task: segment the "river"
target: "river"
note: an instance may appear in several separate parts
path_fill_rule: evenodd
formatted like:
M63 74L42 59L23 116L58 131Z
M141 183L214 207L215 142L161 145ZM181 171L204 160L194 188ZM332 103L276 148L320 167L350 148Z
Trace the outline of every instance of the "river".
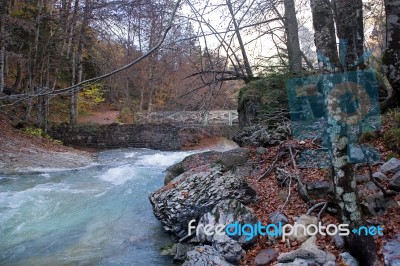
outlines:
M171 265L171 258L160 255L160 249L172 243L171 238L163 232L161 225L154 217L147 197L149 193L163 186L163 170L194 152L163 152L144 149L118 149L98 153L97 163L81 169L37 169L33 172L15 175L0 175L0 265Z

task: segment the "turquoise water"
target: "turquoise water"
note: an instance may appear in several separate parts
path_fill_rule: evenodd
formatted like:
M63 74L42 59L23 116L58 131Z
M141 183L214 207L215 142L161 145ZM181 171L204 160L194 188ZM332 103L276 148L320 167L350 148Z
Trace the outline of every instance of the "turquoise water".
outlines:
M151 206L147 198L149 193L161 187L163 183L163 170L187 156L190 152L160 152L143 149L125 149L108 151L99 153L97 163L86 168L70 170L54 169L44 169L34 173L14 175L0 175L0 265L171 265L171 258L160 255L160 248L170 244L171 238L164 233L160 224L153 216Z

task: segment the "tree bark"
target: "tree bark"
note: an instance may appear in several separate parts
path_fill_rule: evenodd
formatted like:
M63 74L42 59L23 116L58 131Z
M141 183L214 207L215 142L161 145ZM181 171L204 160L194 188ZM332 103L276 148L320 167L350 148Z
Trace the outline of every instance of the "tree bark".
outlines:
M340 97L345 91L338 93L336 97L332 97L331 90L337 90L341 87L337 86L333 88L327 74L322 77L327 111L328 137L330 145L330 152L332 163L332 168L335 198L340 210L340 216L342 223L349 224L350 230L366 225L362 214L354 172L354 167L349 161L348 151L349 143L348 128L350 124L342 118L335 116L335 108L340 105L341 101ZM336 21L339 39L347 40L347 52L346 47L342 46L340 51L341 57L342 69L345 73L348 70L356 70L363 67L353 65L357 58L363 54L363 32L362 1L334 0L335 6ZM361 265L371 266L378 265L378 260L376 248L373 237L354 234L350 231L350 235L346 238L347 247L351 254L359 260Z
M5 19L7 12L7 1L2 1L0 4L0 92L3 92L5 85L5 57L6 53L5 26Z
M338 49L337 48L335 29L332 7L329 0L311 0L310 3L312 11L313 22L314 30L315 30L314 37L317 53L324 56L332 63L336 66L339 67ZM318 58L320 68L329 67L322 61Z
M82 82L83 72L83 54L85 34L86 34L90 19L91 14L92 6L91 0L86 0L85 3L83 19L81 26L78 39L78 48L76 54L76 59L74 59L76 66L73 72L77 71L75 76L74 74L75 82L74 84L78 84ZM74 126L77 123L78 115L79 88L74 90L73 91L71 97L70 125Z
M383 63L384 71L392 88L390 95L382 104L382 111L385 111L390 108L400 106L400 2L393 0L385 0L386 18L386 34L385 47L386 47L382 61Z
M296 16L295 4L294 0L284 0L285 16L285 26L287 38L287 43L289 62L290 67L292 71L298 73L302 71L301 51L300 46L298 32L298 24Z
M343 67L349 70L355 70L364 68L364 64L361 64L357 67L349 67L363 54L364 36L363 19L362 4L362 0L356 0L352 1L346 0L333 0L334 4L336 24L337 28L337 34L338 38L347 42L347 45L340 47L340 56L346 59L342 61Z
M22 65L21 60L22 59L18 58L17 63L17 70L15 81L13 86L13 90L16 91L18 91L20 89L22 81Z

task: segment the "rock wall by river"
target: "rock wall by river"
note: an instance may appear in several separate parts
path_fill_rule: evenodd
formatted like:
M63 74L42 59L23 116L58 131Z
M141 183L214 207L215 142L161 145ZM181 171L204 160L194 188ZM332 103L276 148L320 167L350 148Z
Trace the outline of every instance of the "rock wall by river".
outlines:
M201 140L213 137L223 137L231 139L237 130L237 126L219 125L210 125L206 126L196 125L174 124L164 123L166 124L114 124L106 125L90 124L78 125L72 128L65 124L53 126L49 131L49 135L56 139L62 140L64 144L77 147L97 148L101 149L122 148L130 147L135 148L147 148L161 150L179 150L197 145Z

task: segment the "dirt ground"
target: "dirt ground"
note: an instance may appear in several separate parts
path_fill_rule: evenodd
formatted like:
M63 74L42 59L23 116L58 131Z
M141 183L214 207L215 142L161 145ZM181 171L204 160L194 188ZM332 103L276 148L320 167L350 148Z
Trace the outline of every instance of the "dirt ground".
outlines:
M51 139L42 138L28 134L11 126L10 121L6 118L0 116L0 173L8 173L32 171L39 168L43 169L44 168L76 168L86 166L93 162L94 159L92 153L77 150L55 143Z

